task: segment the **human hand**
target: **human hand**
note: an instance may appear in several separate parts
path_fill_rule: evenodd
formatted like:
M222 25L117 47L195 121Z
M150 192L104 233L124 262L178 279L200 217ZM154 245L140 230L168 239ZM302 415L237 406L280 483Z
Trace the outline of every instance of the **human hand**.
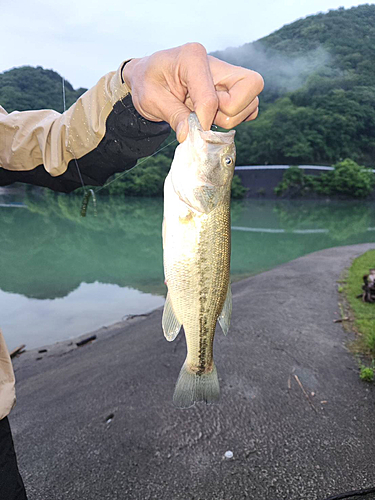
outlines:
M255 119L258 114L259 94L263 89L263 78L256 72L237 66L232 65L208 55L204 47L197 43L190 43L179 47L160 51L146 57L129 61L123 69L123 79L131 89L134 106L141 115L151 121L167 121L175 131L179 142L183 142L188 134L188 117L191 111L195 111L204 130L209 130L213 123L228 130L242 122Z

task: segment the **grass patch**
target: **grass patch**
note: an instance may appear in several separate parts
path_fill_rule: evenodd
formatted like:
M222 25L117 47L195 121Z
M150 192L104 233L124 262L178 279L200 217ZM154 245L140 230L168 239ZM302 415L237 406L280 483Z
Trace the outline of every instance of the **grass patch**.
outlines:
M352 346L352 351L367 358L370 366L366 366L360 363L360 376L362 380L369 381L374 381L375 355L375 303L367 303L356 297L362 292L363 276L369 273L369 268L375 268L375 250L370 250L353 261L348 273L346 283L343 288L351 311L350 315L353 320L353 327L358 335L357 339Z
M374 368L364 366L363 364L360 368L360 378L364 381L368 382L372 382L374 379Z

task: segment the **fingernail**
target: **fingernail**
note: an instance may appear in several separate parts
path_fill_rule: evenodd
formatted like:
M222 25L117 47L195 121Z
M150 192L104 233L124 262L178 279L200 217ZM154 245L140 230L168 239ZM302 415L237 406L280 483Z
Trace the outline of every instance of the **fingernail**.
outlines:
M177 139L180 143L184 141L186 139L188 131L188 124L187 120L183 120L177 125L176 129L176 133Z

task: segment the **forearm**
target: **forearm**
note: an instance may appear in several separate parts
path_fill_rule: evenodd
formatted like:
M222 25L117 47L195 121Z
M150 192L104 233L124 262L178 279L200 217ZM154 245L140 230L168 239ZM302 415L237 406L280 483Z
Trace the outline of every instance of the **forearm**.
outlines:
M15 381L12 363L1 330L0 331L0 420L1 420L8 415L15 403Z
M82 185L75 162L76 158L85 185L102 185L110 175L133 167L139 158L152 154L168 136L170 129L166 123L151 122L140 116L133 106L129 87L121 80L121 69L105 76L91 89L79 98L77 102L63 114L50 110L15 112L10 114L0 113L0 167L0 185L6 185L18 181L48 187L57 191L69 192Z

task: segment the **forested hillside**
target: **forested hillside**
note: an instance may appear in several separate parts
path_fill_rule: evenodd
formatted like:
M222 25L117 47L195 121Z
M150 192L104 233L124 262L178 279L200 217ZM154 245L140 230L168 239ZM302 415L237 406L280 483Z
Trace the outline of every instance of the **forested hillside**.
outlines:
M253 123L241 125L237 133L238 151L238 164L297 164L301 163L330 164L347 157L366 165L375 165L375 5L363 5L349 10L342 9L308 17L297 21L256 42L234 49L229 49L213 54L232 63L242 65L259 71L265 77L265 89L262 96L259 118Z
M213 54L222 59L257 70L265 77L265 89L261 96L260 115L256 121L239 126L236 138L238 152L237 165L264 164L333 164L348 157L360 164L375 166L375 5L363 5L349 10L342 9L307 17L286 26L266 37L238 48L232 48ZM52 108L62 112L62 88L60 75L54 71L24 66L0 74L0 103L7 111L44 108ZM69 106L85 89L75 90L66 82L66 101ZM162 152L171 157L175 145Z
M40 67L22 66L24 67L14 68L6 72L0 73L0 105L4 107L7 112L28 110L45 109L53 109L62 113L63 106L62 77L56 72L52 70L47 70ZM66 107L71 106L86 89L82 88L75 90L69 82L65 81Z

